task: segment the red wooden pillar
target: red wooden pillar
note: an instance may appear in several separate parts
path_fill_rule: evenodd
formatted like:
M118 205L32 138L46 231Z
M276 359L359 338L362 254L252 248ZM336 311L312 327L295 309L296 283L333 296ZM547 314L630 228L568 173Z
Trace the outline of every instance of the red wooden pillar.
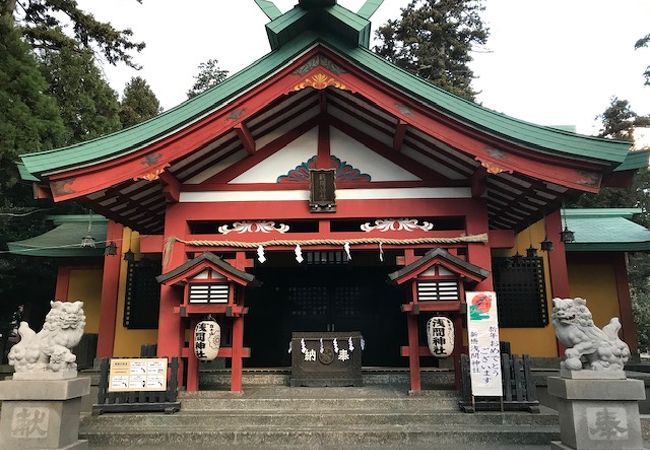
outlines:
M555 297L569 297L570 295L565 246L560 238L560 234L563 228L562 225L561 211L557 210L546 216L545 221L545 229L547 234L547 238L553 243L553 251L547 252L552 296Z
M633 313L630 294L627 267L627 258L625 253L616 253L611 255L614 261L614 269L619 307L620 320L622 325L622 338L628 345L632 354L638 353L638 344L636 328L633 317Z
M551 285L551 292L552 298L560 297L561 298L569 298L570 294L566 254L566 250L564 244L561 240L560 234L563 228L562 223L561 210L558 209L545 217L545 229L547 237L553 244L553 250L547 253L548 262ZM556 339L558 357L564 357L564 347Z
M454 366L454 385L455 389L459 390L461 386L461 363L460 358L463 351L462 317L460 313L453 318L454 330L455 335L454 338L453 366Z
M161 285L161 291L158 332L157 353L159 357L180 357L178 384L182 387L183 361L181 357L184 344L184 326L179 314L174 311L174 307L179 306L182 300L182 291L167 285ZM175 212L180 204L169 204L165 215L164 244L163 267L161 272L165 273L177 267L186 261L186 253L184 244L177 242L167 246L168 239L172 237L185 238L187 226L184 216Z
M117 245L117 249L116 255L108 255L104 256L102 287L100 307L100 317L98 334L97 357L102 358L107 358L113 356L117 310L118 296L122 258L122 250L124 247L122 240L123 236L123 226L113 221L108 221L107 238L108 243L113 242Z
M64 264L60 264L57 271L57 275L55 291L55 300L60 301L67 301L68 299L69 282L71 269L70 266Z
M240 316L233 319L232 349L231 370L231 392L243 392L242 386L243 366L243 345L244 323L244 316Z
M486 202L484 198L475 198L471 200L473 204L467 213L466 218L466 230L468 235L488 233L489 229ZM469 243L467 247L467 261L478 266L489 270L492 266L491 249L487 242L485 243ZM493 291L493 284L492 273L477 285L474 290L481 291Z
M242 393L243 391L242 385L244 348L243 342L244 332L244 315L233 317L232 342L231 373L231 391ZM253 266L253 261L246 258L246 252L236 252L235 258L227 261L237 269L244 271L248 268ZM245 304L245 288L241 286L236 288L237 297L233 298L235 303L243 307Z
M187 392L196 392L199 388L199 362L194 352L193 344L195 341L195 331L198 320L194 318L190 320L191 336L189 350L187 354L187 383L186 388Z
M410 392L419 392L421 388L420 360L418 322L418 316L407 312L407 327L408 335L409 357L410 385Z
M410 392L419 392L421 388L420 359L418 315L414 314L413 311L405 311L407 322L408 350L410 385ZM414 249L404 249L404 256L397 257L397 264L406 266L414 262L418 259L415 255ZM409 300L413 302L417 303L417 299L415 282L412 282L410 288L411 291L410 296L405 303L409 303Z

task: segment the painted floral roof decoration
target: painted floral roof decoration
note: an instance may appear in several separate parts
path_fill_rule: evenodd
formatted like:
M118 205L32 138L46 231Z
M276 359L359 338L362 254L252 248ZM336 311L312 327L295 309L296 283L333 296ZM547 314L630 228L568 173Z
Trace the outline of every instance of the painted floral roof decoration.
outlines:
M337 156L331 155L330 158L332 163L331 167L336 168L336 174L335 181L340 182L371 182L371 176L363 173L358 169L349 164L345 161L340 160ZM277 183L309 183L309 170L315 168L317 158L316 154L307 161L302 163L291 170L286 175L282 175L277 178Z

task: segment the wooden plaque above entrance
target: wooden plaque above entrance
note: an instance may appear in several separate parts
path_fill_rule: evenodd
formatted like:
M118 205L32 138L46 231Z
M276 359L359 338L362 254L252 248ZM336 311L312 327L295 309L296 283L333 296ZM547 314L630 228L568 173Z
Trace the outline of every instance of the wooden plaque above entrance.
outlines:
M310 211L315 212L336 212L335 191L335 183L336 169L310 169Z

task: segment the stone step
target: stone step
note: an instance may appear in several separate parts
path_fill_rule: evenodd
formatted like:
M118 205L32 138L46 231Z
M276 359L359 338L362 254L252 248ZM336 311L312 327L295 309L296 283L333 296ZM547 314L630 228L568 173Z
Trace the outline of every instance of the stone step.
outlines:
M242 410L291 411L311 411L318 410L323 411L350 410L366 410L371 409L378 411L406 410L415 408L429 410L458 410L458 398L449 397L432 400L425 402L419 399L399 398L335 399L337 398L313 399L241 399L207 398L183 399L180 407L185 411L219 411Z
M507 444L535 445L546 444L559 438L559 428L555 426L528 426L516 425L512 426L476 425L465 427L442 425L375 425L330 427L313 425L306 422L302 427L283 427L254 425L237 427L237 429L221 429L219 422L215 420L212 428L201 430L189 430L185 427L168 427L164 429L116 430L110 432L80 429L80 438L89 440L91 446L102 446L129 447L176 444L185 447L199 445L203 448L212 448L242 446L255 446L291 448L312 448L316 447L337 448L349 448L359 446L403 447L426 446L432 443L453 445L457 444L478 443L482 445Z
M249 369L243 371L242 380L243 386L276 385L289 385L290 369ZM362 371L364 385L395 384L407 384L409 380L409 374L407 369L393 369L367 368ZM230 385L230 371L226 369L216 369L212 370L201 370L200 375L200 389L212 389L225 387ZM438 387L452 386L454 382L454 371L443 369L430 369L421 371L421 378L423 386Z
M91 416L84 418L82 427L87 431L102 431L123 430L127 427L132 430L157 428L163 430L170 427L187 427L196 430L211 428L218 422L220 429L229 429L244 424L249 425L299 427L306 423L329 427L336 427L354 425L442 425L499 425L552 426L558 423L557 414L483 413L468 414L457 412L408 411L379 413L373 410L368 411L343 410L326 412L266 411L236 411L216 412L212 411L204 413L183 411L174 415L156 414L107 414L100 416Z

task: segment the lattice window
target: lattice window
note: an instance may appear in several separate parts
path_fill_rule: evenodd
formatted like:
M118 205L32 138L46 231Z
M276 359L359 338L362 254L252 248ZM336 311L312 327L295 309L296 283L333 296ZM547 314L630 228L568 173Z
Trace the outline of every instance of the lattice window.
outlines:
M493 277L494 287L497 294L499 323L500 327L544 327L549 323L544 274L543 257L512 257L510 258L493 258Z
M335 310L336 317L357 317L361 314L360 307L361 287L354 285L350 286L335 286L334 288Z
M157 329L160 303L160 284L156 281L155 277L161 274L161 265L160 261L145 259L128 263L124 314L123 319L123 326L129 329Z
M308 251L304 252L305 258L307 264L318 265L328 265L347 264L348 262L347 254L342 251Z
M294 286L288 288L289 300L291 307L291 315L295 316L308 317L318 316L327 314L329 305L329 301L328 288L324 286Z
M189 303L194 304L202 304L211 303L224 304L228 302L229 292L230 287L228 284L220 283L191 283L189 287Z
M459 301L460 299L458 280L441 280L439 281L421 281L417 283L417 289L418 301Z

